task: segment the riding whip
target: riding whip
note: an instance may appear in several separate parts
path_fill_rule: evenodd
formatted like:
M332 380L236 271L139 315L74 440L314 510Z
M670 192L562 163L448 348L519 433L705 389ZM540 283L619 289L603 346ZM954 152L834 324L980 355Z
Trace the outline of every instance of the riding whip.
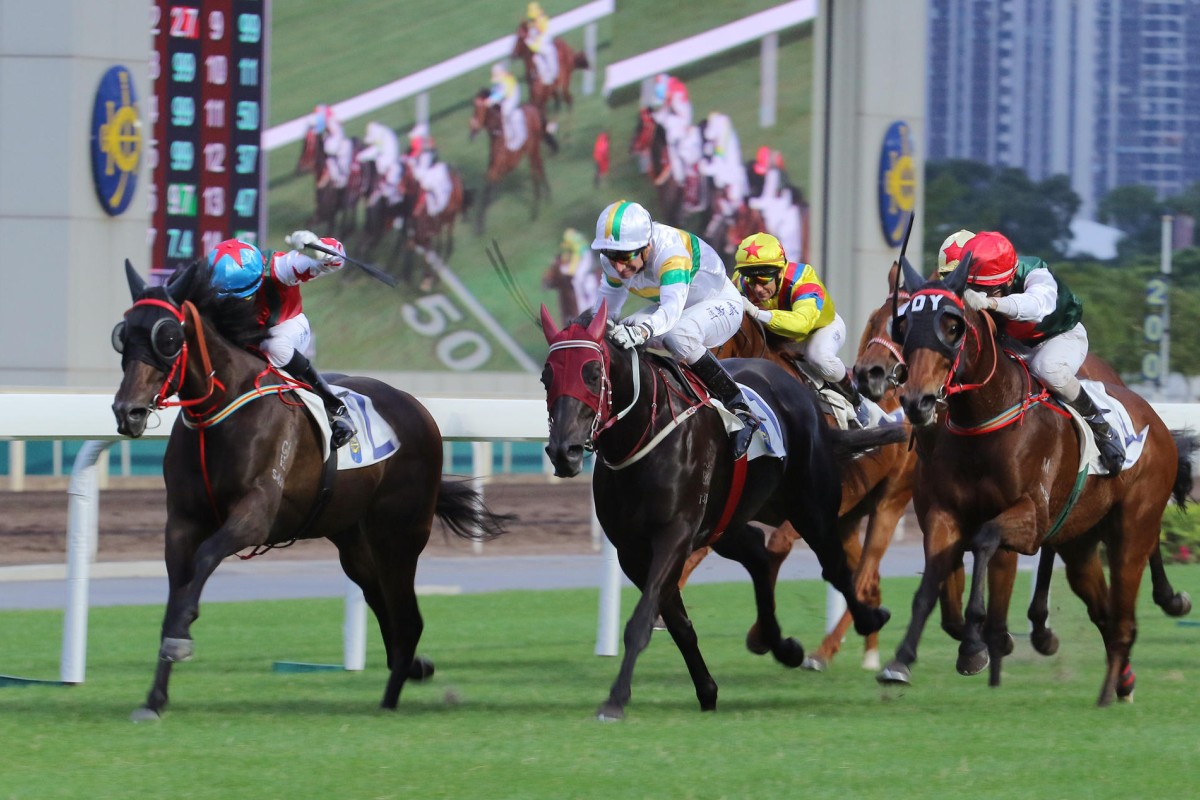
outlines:
M319 244L313 243L308 243L304 246L323 253L340 258L362 270L372 277L392 287L396 287L399 283L399 279L372 265L357 260Z
M898 297L902 271L897 270L896 281L893 287L892 300L892 316L891 335L894 340L898 314ZM897 260L898 265L902 266L905 259L905 255L915 218L915 209L910 213L906 228L905 233L902 239L899 259Z

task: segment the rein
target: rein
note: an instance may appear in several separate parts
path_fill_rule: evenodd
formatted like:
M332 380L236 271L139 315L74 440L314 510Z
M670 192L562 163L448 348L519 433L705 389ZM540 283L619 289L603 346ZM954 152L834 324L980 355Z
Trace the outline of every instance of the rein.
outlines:
M182 309L166 301L153 298L145 298L135 302L131 309L141 306L154 306L163 308L170 312L183 327L189 317L196 334L202 369L208 380L207 389L203 395L192 399L172 401L165 399L180 392L186 373L188 354L188 345L185 337L179 354L172 362L162 385L150 403L156 410L171 407L180 407L186 410L207 400L211 397L218 386L224 391L225 387L216 379L198 311L191 301L185 300L182 305Z

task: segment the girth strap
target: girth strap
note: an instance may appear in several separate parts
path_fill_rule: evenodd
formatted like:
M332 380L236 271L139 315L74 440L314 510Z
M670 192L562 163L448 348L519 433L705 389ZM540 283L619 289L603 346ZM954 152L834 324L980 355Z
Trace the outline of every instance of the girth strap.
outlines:
M745 454L734 462L734 469L731 481L730 488L720 520L706 543L710 546L720 539L739 504L744 487L749 457Z

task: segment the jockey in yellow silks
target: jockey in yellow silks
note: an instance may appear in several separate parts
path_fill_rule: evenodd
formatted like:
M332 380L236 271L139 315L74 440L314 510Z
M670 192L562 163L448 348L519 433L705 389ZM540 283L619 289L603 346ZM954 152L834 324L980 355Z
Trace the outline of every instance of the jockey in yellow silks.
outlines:
M525 43L532 53L538 77L543 84L551 85L556 81L558 74L558 66L557 49L548 31L550 20L538 2L530 2L527 7L527 20Z

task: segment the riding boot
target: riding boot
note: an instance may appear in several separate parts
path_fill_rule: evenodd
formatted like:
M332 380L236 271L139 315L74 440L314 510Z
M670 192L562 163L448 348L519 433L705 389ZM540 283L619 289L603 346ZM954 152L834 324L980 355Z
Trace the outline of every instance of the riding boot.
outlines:
M760 420L751 411L740 388L712 353L706 351L700 359L690 365L691 369L705 384L714 397L745 423L743 428L733 433L732 438L734 460L739 459L747 452L753 433L759 428Z
M862 396L854 382L848 370L841 380L835 383L829 381L825 382L838 393L847 399L855 409L856 419L861 427L868 427L869 415Z
M1066 401L1068 405L1080 414L1092 429L1095 440L1100 450L1100 462L1110 476L1115 476L1121 471L1125 457L1125 450L1121 440L1099 411L1088 393L1082 389L1074 400Z
M332 388L317 371L310 361L302 353L296 352L284 368L292 376L308 384L321 399L326 410L330 425L332 442L335 449L341 448L355 436L356 430L350 419L344 403L334 392Z

